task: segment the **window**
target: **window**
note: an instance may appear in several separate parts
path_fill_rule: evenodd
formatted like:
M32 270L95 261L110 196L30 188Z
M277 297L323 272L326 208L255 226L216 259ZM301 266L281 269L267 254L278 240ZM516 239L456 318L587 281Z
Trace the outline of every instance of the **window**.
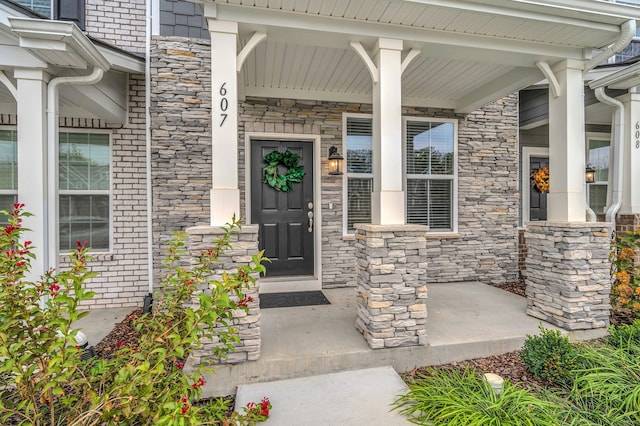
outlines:
M32 10L37 13L46 17L51 17L52 4L51 0L13 0L17 3Z
M408 119L405 123L405 153L406 189L407 223L428 225L431 230L446 231L453 231L454 227L453 217L455 146L455 123L450 121L445 122Z
M596 170L595 175L595 183L589 184L588 189L589 205L596 214L601 214L605 213L605 209L607 202L607 196L609 172L610 142L608 137L588 137L587 144L587 163Z
M101 251L110 250L110 147L108 134L68 133L59 133L59 249L65 251L76 247L76 241L87 241L92 250Z
M456 227L455 213L456 185L455 179L456 161L456 122L452 120L410 118L405 120L404 167L407 223L428 225L431 231L455 231ZM344 137L347 153L345 200L345 233L353 233L355 223L371 223L371 202L373 187L373 164L372 117L362 115L347 115L344 121Z
M355 223L371 223L371 197L373 189L373 157L372 134L372 119L368 117L346 117L346 176L347 185L346 196L347 214L346 227L347 233L353 233Z
M16 130L10 130L0 129L0 210L11 210L13 205L17 200L17 180L18 176L17 169L17 134ZM7 219L3 214L0 218L0 223L6 223Z

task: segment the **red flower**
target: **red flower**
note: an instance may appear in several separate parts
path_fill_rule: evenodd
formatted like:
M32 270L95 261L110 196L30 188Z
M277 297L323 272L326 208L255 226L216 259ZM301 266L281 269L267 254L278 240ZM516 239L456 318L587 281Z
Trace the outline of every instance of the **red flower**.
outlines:
M181 414L184 415L186 414L190 407L188 404L186 404L182 406L181 410Z
M121 348L125 346L125 345L124 341L118 340L116 342L116 346L117 348Z
M48 288L52 293L55 293L59 291L60 290L60 286L54 283L55 284L51 284Z
M179 361L175 363L176 368L180 370L182 370L183 369L185 364L183 363L185 362Z
M204 378L203 377L199 377L197 381L190 386L194 389L197 389L203 386L206 382Z
M19 203L15 202L17 203L13 203L13 207L18 210L24 208L25 204L23 203Z
M253 302L253 298L250 296L249 296L242 299L238 302L238 306L243 307L248 307L248 304L252 302Z
M32 241L28 241L30 240L24 242L24 248L28 248L32 243Z
M259 413L263 416L267 417L269 416L270 400L266 397L264 397L261 402L260 405L261 412Z

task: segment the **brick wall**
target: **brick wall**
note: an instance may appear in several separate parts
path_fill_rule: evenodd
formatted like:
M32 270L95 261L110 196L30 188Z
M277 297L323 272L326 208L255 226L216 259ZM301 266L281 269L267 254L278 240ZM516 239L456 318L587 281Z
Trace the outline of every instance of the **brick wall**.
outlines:
M86 0L86 14L85 29L86 33L127 51L141 53L145 52L146 26L146 9L145 0Z
M429 261L428 282L479 280L490 282L502 282L515 279L518 273L518 210L519 206L518 171L517 95L498 101L466 116L456 115L452 111L432 108L403 108L403 115L458 119L458 172L459 176L458 211L459 230L457 235L427 235L427 254ZM152 57L152 99L154 214L154 240L164 242L169 231L209 222L209 191L211 186L210 81L210 54L208 41L173 37L154 37ZM330 146L335 145L344 153L342 138L342 113L371 113L372 105L329 102L249 97L239 105L239 177L241 184L241 208L244 212L245 133L252 132L294 133L320 136L322 161L320 206L322 210L322 279L324 288L355 285L355 253L353 240L343 238L342 178L327 175L326 155Z
M89 264L92 270L98 272L99 276L89 281L88 288L97 293L93 299L85 303L93 308L121 307L142 305L144 295L148 292L146 200L145 121L144 101L145 97L145 84L143 75L131 75L129 81L129 119L127 123L117 128L110 128L112 152L111 164L112 186L112 237L112 251L107 254L96 254L94 260ZM83 128L89 131L93 128L109 128L99 120L63 118L60 121L68 127Z

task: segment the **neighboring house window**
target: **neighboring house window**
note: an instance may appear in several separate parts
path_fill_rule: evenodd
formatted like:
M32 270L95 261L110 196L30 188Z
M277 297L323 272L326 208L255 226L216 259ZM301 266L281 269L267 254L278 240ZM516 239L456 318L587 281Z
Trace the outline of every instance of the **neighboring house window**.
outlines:
M85 30L85 0L13 0L17 3L43 16L57 20L74 22L80 29Z
M594 138L588 137L587 150L587 164L591 165L596 170L595 177L596 182L588 185L589 199L589 205L596 214L600 214L605 213L605 209L607 201L607 195L609 172L610 142L608 138Z
M41 15L51 18L52 14L51 12L52 8L52 0L13 0L17 3L28 8Z
M373 188L373 158L372 135L372 119L368 117L354 117L346 116L346 175L347 188L346 195L347 214L346 227L347 233L354 233L354 223L371 223L371 199Z
M110 148L109 134L79 133L60 133L59 138L59 228L60 250L66 251L76 247L76 241L87 242L92 249L98 251L107 251L110 247Z
M0 210L11 210L13 205L17 200L17 180L18 176L17 167L17 134L16 130L10 130L0 129ZM0 223L7 224L7 217L0 214Z
M454 231L456 227L455 209L456 189L456 122L452 120L409 118L404 120L405 184L407 223L428 225L433 232ZM373 187L372 119L368 116L360 116L346 115L344 136L347 156L345 198L345 230L347 234L353 233L355 223L371 223L371 199Z
M407 223L428 225L430 230L445 231L454 231L454 203L456 140L455 122L451 121L426 120L411 118L405 121L406 187Z

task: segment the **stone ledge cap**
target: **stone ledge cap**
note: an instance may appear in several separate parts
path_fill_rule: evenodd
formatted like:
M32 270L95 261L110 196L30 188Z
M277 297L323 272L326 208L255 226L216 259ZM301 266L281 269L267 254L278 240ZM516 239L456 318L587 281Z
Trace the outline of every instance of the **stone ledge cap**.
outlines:
M566 222L544 221L535 221L533 222L527 222L525 230L530 227L535 228L545 227L562 228L576 229L585 228L594 228L611 229L613 225L611 222Z
M366 224L354 224L355 229L372 232L426 232L430 229L428 225L410 224L406 224L388 225Z

